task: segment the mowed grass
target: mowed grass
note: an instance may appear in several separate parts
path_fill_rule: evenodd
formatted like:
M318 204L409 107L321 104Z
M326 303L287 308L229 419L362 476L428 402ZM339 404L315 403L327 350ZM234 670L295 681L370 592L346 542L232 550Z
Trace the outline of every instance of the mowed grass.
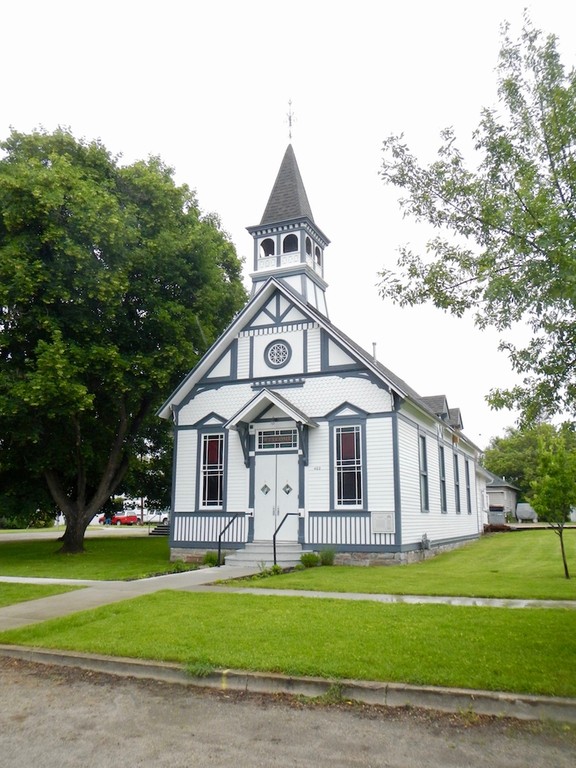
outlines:
M38 599L71 591L79 588L74 586L54 585L23 584L0 582L0 608L13 604Z
M530 599L553 599L576 600L576 529L570 529L565 534L566 546L573 577L569 580L564 577L558 536L551 530L526 530L517 532L493 534L455 550L438 555L426 561L403 566L375 567L361 567L339 566L312 568L263 579L234 582L240 585L252 587L362 593L434 595Z
M204 667L245 669L338 679L347 678L506 691L569 697L576 697L576 612L558 609L517 609L385 604L362 601L280 596L165 591L21 629L0 633L0 642L176 662Z
M55 539L18 541L0 541L0 576L109 580L121 580L136 579L161 573L173 572L177 567L183 567L181 563L177 566L169 561L169 544L167 538L150 536L128 537L116 537L112 538L85 538L85 553L77 555L62 555L56 553L62 544Z

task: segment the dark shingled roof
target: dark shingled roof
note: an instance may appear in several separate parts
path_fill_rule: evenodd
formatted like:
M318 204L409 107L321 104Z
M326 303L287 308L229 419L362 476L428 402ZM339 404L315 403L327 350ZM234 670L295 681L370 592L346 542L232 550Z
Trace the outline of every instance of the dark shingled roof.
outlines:
M314 223L313 216L292 146L290 143L286 151L273 188L260 224L262 225L306 217Z
M448 416L449 412L446 397L445 395L438 395L434 396L430 396L422 397L422 399L426 404L430 410L440 417L444 415Z

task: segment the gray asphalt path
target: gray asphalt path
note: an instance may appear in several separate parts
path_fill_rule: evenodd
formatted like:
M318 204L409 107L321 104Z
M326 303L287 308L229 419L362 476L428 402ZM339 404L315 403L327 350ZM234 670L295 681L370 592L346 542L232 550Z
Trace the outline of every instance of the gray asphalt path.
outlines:
M120 765L132 768L190 768L197 765L218 768L302 768L325 766L332 768L529 768L573 768L576 744L574 731L545 725L525 724L499 719L398 710L353 705L319 706L281 698L205 692L183 686L123 679L71 669L56 669L0 658L0 762L3 768L79 768L116 768Z

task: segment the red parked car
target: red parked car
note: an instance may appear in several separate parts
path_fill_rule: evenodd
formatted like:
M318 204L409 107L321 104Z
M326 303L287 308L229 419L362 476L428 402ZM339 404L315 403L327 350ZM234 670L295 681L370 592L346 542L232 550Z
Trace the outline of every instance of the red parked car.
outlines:
M140 521L137 515L122 512L118 512L110 518L110 524L115 525L137 525ZM105 514L99 517L99 524L104 524L107 522Z

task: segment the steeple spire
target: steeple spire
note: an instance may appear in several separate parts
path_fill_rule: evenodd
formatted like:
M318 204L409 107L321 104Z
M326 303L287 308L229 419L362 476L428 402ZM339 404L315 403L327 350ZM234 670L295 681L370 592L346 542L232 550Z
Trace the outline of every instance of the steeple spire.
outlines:
M325 292L327 284L324 280L324 249L330 242L315 223L292 145L288 144L263 216L259 225L247 228L254 239L254 271L251 275L253 282L253 295L257 292L271 275L285 282L294 290L301 294L305 300L327 316Z
M313 216L296 159L292 145L290 143L287 148L261 221L261 225L278 222L284 220L305 217L314 222Z

